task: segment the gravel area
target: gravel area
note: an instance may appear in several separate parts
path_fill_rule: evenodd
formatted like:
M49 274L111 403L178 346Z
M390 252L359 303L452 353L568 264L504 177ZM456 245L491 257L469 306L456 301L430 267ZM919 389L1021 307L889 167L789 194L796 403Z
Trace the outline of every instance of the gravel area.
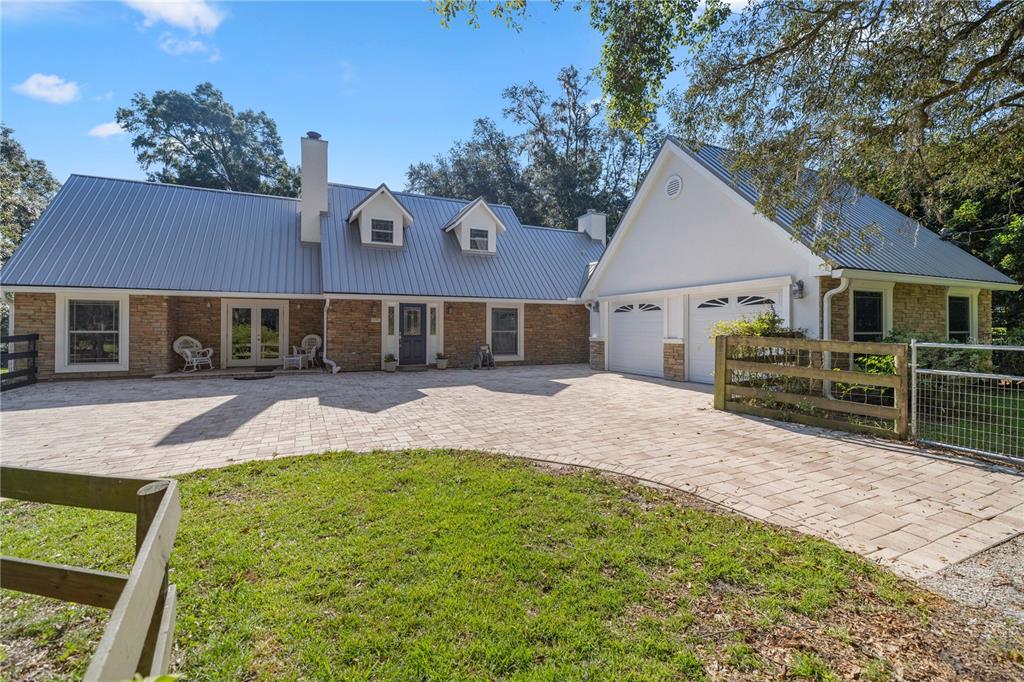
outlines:
M1010 540L990 548L966 560L947 567L941 571L918 581L922 586L967 606L987 608L999 611L1012 618L1024 622L1024 533Z

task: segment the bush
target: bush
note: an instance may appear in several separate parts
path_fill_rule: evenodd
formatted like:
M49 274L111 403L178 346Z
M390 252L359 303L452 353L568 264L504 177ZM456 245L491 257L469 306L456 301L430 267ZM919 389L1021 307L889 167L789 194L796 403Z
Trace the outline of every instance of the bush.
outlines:
M785 325L783 318L777 314L773 308L769 308L769 310L759 315L747 317L732 321L719 321L712 327L711 338L724 335L771 337L802 338L806 335L803 330L792 329Z

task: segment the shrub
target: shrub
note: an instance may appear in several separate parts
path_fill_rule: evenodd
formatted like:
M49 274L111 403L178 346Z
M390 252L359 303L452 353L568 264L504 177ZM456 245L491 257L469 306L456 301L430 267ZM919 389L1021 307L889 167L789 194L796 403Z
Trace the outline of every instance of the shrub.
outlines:
M803 330L792 329L785 325L783 318L777 314L773 307L757 316L747 317L732 321L719 321L712 327L711 338L723 335L801 338L805 335Z

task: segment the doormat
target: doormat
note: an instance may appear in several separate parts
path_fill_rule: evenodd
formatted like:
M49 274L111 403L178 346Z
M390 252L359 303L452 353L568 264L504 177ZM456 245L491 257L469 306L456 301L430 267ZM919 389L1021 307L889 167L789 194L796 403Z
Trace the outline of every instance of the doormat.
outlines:
M260 373L267 373L272 372L277 368L272 366L262 366L255 368L255 372Z
M255 374L238 376L232 377L236 380L255 380L270 379L275 376L272 374L260 373L262 374Z

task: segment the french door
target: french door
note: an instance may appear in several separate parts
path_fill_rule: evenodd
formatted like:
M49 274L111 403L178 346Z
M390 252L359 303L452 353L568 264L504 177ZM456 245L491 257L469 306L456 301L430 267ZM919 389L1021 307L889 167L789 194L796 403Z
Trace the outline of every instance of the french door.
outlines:
M225 300L224 304L223 317L224 335L223 342L225 365L230 366L273 366L282 364L282 356L288 353L287 345L288 301L271 301Z

